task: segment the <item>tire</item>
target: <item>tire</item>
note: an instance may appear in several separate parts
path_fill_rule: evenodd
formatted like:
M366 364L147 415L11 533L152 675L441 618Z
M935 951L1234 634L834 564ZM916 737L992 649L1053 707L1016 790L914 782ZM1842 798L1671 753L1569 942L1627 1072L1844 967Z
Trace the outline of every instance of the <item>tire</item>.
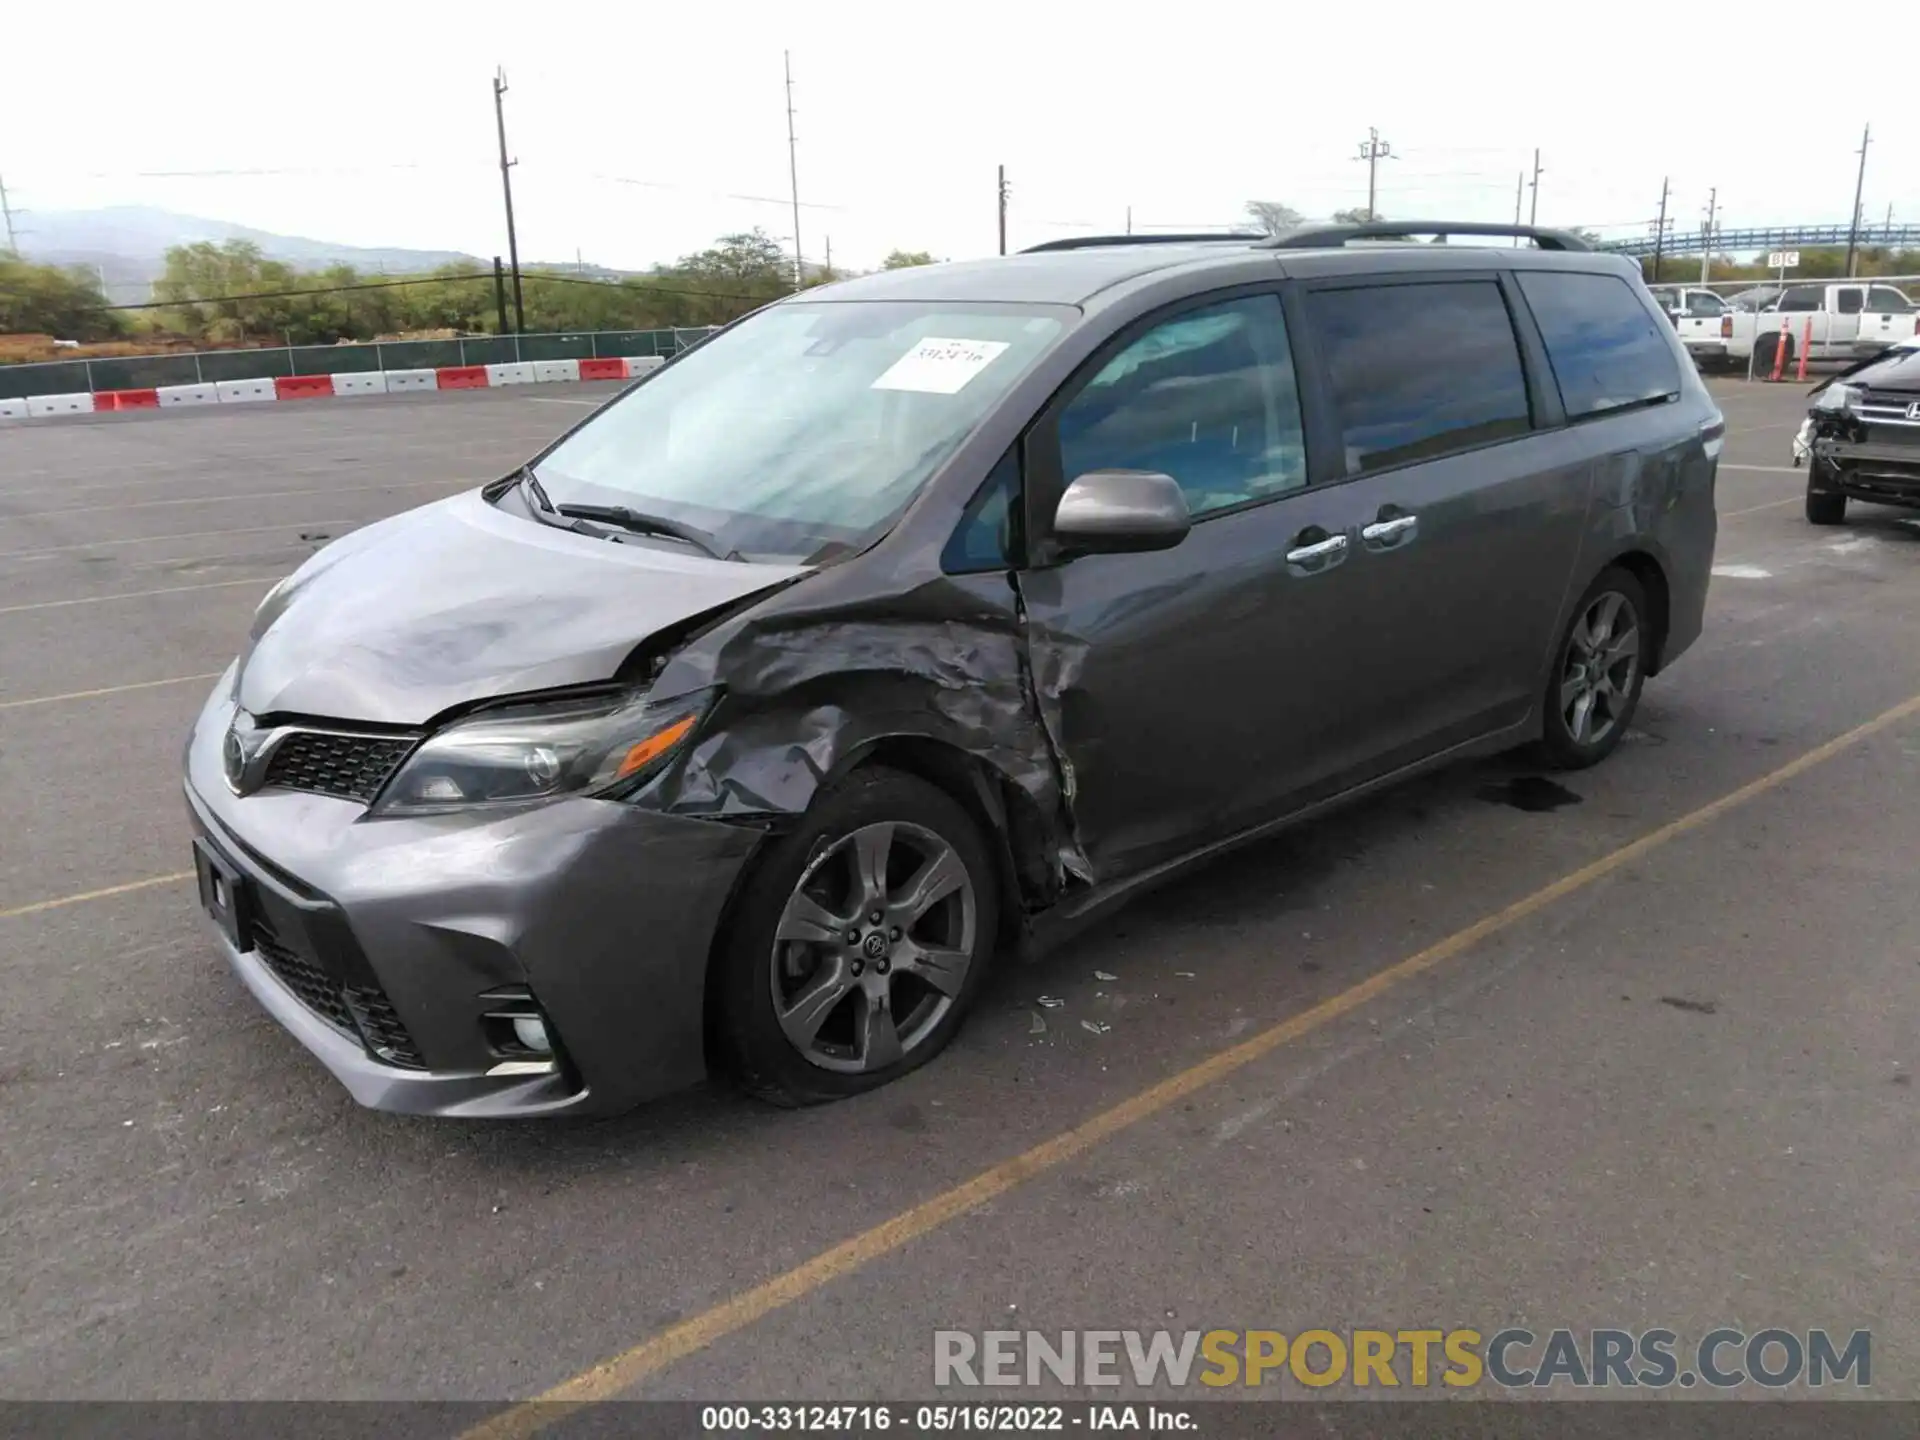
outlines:
M1811 460L1809 464L1808 480L1805 501L1805 517L1811 524L1827 526L1842 524L1845 519L1848 497L1842 493L1817 488L1816 481L1822 470L1819 460Z
M1583 595L1558 643L1543 702L1544 720L1541 747L1548 765L1558 769L1581 769L1597 764L1612 752L1631 723L1645 680L1645 662L1653 639L1644 587L1630 571L1614 566L1602 572ZM1597 632L1601 642L1597 652L1592 643Z
M984 980L999 925L998 873L977 823L953 797L913 775L877 767L855 772L816 799L798 827L773 844L739 894L718 954L713 1033L722 1066L745 1091L770 1102L793 1107L840 1099L883 1086L934 1058L956 1035ZM936 894L917 908L916 882L929 883Z
M1753 355L1753 374L1755 379L1765 381L1770 380L1775 362L1775 357L1780 343L1778 335L1767 335L1756 340Z

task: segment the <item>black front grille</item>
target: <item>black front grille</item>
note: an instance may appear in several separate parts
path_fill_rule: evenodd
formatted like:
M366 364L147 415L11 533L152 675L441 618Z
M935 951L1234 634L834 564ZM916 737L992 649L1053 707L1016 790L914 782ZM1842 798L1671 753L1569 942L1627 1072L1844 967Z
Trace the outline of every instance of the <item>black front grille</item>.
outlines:
M363 1044L375 1058L395 1066L424 1069L425 1060L382 988L343 984L283 941L264 920L256 920L253 932L254 947L272 973L310 1010L344 1034Z
M253 936L255 947L269 968L308 1008L341 1031L357 1038L353 1016L346 1003L342 986L324 971L284 944L263 924L256 924Z
M409 1032L383 992L377 988L344 987L343 995L371 1052L378 1058L388 1063L412 1068L425 1068L425 1061L412 1040Z
M316 731L297 731L282 738L273 751L262 785L304 791L370 803L416 742L410 737L375 737Z

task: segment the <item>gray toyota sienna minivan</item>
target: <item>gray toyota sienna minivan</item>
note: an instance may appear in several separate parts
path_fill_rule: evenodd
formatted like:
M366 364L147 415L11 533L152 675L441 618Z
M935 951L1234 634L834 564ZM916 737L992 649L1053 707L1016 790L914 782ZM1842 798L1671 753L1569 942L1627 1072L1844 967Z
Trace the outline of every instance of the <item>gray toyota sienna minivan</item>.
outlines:
M1643 686L1699 635L1711 563L1722 418L1632 266L1552 230L1399 223L1247 236L1070 242L1006 258L876 274L801 293L743 319L627 390L508 477L364 528L322 550L270 593L193 729L185 761L201 897L244 984L364 1104L398 1111L491 1117L614 1110L721 1070L766 1098L797 1104L858 1093L925 1063L953 1037L995 956L1033 947L1171 872L1332 804L1454 758L1532 743L1558 766L1592 765L1619 743Z

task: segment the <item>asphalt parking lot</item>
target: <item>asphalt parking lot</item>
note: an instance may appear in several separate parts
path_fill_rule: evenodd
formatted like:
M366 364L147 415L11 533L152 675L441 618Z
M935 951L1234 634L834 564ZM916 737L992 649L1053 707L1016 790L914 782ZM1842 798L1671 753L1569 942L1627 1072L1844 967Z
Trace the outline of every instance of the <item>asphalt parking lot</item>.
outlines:
M364 1113L251 1000L217 954L196 906L177 768L186 728L266 589L329 537L501 473L612 387L557 387L0 425L0 1091L7 1163L0 1167L0 1396L516 1398L538 1394L847 1399L928 1395L935 1329L1385 1326L1872 1329L1874 1394L1920 1399L1920 1147L1914 1146L1919 998L1920 524L1858 504L1846 528L1809 527L1786 453L1803 404L1799 388L1714 381L1731 429L1719 485L1720 547L1704 640L1649 689L1630 741L1606 766L1547 785L1515 758L1462 766L1251 849L1149 898L1034 966L1002 968L955 1048L902 1083L856 1102L791 1114L704 1090L608 1122L510 1126L417 1121Z

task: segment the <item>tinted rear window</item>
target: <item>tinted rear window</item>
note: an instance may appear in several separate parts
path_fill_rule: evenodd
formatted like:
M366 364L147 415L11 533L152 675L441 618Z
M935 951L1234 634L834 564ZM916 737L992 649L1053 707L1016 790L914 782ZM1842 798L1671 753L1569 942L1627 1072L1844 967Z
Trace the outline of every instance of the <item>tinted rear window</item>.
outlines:
M1532 272L1519 275L1520 286L1539 326L1569 418L1577 419L1678 394L1680 371L1664 333L1627 283L1613 276L1578 273Z
M1523 435L1530 429L1530 409L1519 351L1502 293L1493 281L1461 281L1314 291L1306 300L1342 429L1347 474L1356 474Z

